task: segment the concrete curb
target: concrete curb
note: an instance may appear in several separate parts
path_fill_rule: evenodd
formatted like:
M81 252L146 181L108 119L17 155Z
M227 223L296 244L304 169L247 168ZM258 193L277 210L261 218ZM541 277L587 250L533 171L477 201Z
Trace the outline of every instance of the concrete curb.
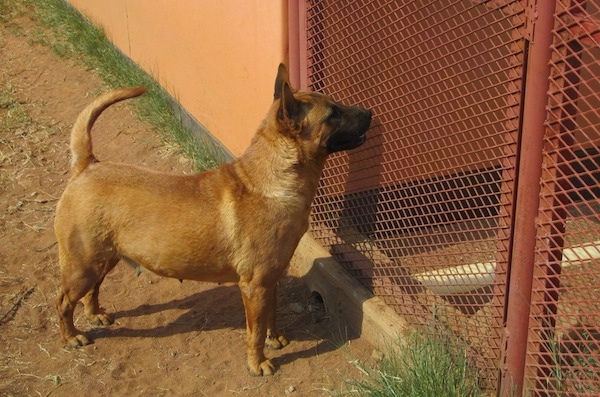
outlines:
M318 293L323 298L327 312L338 319L347 324L347 330L354 337L359 336L364 338L376 347L382 347L399 338L409 327L408 323L391 308L383 302L381 298L375 296L347 273L337 261L331 256L329 252L307 234L302 238L291 263L288 273L293 276L303 278L310 290Z

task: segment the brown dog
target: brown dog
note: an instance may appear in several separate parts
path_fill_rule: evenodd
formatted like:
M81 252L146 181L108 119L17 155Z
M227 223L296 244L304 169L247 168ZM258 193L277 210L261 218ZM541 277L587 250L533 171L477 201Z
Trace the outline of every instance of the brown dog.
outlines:
M264 356L264 347L279 349L289 342L276 332L276 282L288 265L300 239L307 230L311 205L326 158L332 152L355 148L363 144L371 119L370 110L338 104L323 94L297 91L290 87L287 70L282 63L276 79L274 101L246 152L233 162L216 169L193 175L176 175L146 170L130 165L97 161L93 155L90 134L91 127L101 112L113 103L145 93L143 88L114 90L99 97L80 114L73 128L71 138L71 178L57 206L55 228L58 244L62 287L56 300L62 337L68 345L75 347L89 344L90 340L73 325L73 314L76 303L81 299L86 317L93 325L109 325L112 321L100 307L98 299L100 285L107 274L121 260L167 277L216 282L237 282L242 292L247 328L247 364L252 375L271 375L275 366Z

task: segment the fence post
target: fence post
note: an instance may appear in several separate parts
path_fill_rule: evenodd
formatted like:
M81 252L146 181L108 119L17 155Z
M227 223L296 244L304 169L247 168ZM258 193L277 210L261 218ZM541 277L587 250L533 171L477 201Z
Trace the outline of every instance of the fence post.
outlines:
M307 66L306 57L307 53L306 24L306 0L287 0L288 48L288 65L290 81L293 87L302 90L306 90L308 85L307 80Z
M527 14L532 27L528 50L522 118L521 144L518 153L518 169L516 185L516 198L512 239L509 256L508 293L505 317L506 321L505 331L506 343L504 355L505 361L501 371L500 396L522 396L526 360L531 296L535 258L536 230L536 218L538 214L542 166L547 100L549 85L551 46L554 21L555 0L532 1L528 2Z

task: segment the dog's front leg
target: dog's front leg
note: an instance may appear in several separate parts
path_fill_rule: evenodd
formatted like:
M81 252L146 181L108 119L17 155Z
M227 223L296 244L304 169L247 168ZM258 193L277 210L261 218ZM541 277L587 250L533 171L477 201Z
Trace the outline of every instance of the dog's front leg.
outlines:
M267 348L274 350L280 349L288 345L289 341L286 339L284 335L279 335L277 329L276 322L277 300L277 290L275 286L272 292L272 302L271 307L269 310L269 314L267 332L265 343Z
M269 318L269 314L273 301L273 288L269 288L251 283L240 281L239 285L241 290L242 294L246 317L247 333L247 363L250 374L255 376L272 375L275 370L274 365L265 357L264 352L265 341L267 334L267 325Z

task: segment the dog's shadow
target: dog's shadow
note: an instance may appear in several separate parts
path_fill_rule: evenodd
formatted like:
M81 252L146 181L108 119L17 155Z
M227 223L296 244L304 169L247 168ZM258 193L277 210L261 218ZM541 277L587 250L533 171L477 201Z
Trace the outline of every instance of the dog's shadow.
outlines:
M112 326L91 328L87 333L98 343L103 339L114 338L162 338L189 333L225 329L235 329L245 333L245 315L240 292L237 285L219 286L181 298L154 304L144 304L132 309L117 311L111 314L116 323ZM288 364L300 358L307 358L335 350L348 341L357 337L337 321L333 320L317 302L311 302L314 298L308 292L302 280L292 277L285 277L279 288L278 295L278 328L292 343L302 341L312 341L309 348L301 350L284 348L273 360L277 365ZM157 325L153 327L131 327L124 325L130 322L140 324L139 320L127 320L139 317L152 317L159 316L148 321ZM159 314L173 310L183 311L176 319L167 319ZM239 348L244 348L243 337Z
M118 337L147 337L151 338L164 337L206 330L214 330L228 328L244 328L244 311L238 287L234 286L220 286L181 298L154 304L142 304L133 309L117 311L111 314L116 324L108 327L101 327L93 329L95 339ZM151 328L129 328L120 324L134 323L138 325L139 321L129 321L137 317L146 317L152 323L160 324ZM160 314L174 310L182 312L176 319L166 318ZM219 303L215 307L215 302Z

